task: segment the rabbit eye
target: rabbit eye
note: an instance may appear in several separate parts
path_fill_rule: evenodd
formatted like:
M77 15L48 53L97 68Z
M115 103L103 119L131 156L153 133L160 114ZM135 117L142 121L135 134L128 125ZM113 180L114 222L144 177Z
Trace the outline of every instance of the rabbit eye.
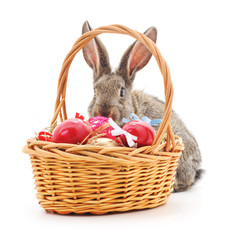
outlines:
M120 96L123 97L125 92L125 89L122 87L120 91Z

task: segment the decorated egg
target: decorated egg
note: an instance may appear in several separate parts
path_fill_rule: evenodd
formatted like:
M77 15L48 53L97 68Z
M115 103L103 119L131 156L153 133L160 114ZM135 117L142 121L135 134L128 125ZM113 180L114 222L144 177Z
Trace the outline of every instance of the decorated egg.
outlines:
M88 125L81 119L77 118L73 118L64 121L56 127L53 133L52 137L52 141L56 143L70 143L74 144L81 143L86 143L89 137L90 131L90 129Z
M100 134L100 137L104 137L109 138L115 140L116 140L116 137L114 136L112 136L111 132L114 128L109 124L109 118L104 117L100 116L96 116L98 117L93 117L88 120L87 122L93 133L92 135L96 135Z
M137 147L146 146L148 146L152 144L156 134L155 133L155 132L151 125L143 121L139 120L134 120L136 121L131 121L124 125L122 129L134 136L138 137L136 138L138 139L133 142L137 143ZM124 145L128 146L128 144L125 135L122 134L120 137Z

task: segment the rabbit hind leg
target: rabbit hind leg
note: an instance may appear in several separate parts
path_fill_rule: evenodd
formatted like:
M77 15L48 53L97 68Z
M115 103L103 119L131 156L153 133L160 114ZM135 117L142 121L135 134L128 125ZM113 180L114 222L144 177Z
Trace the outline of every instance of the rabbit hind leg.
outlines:
M190 173L190 175L186 176L184 175L182 176L181 172L177 172L176 177L174 181L174 187L173 185L174 191L175 192L181 192L186 191L191 188L191 186L195 184L201 177L204 171L203 169L199 169L195 171L194 174Z

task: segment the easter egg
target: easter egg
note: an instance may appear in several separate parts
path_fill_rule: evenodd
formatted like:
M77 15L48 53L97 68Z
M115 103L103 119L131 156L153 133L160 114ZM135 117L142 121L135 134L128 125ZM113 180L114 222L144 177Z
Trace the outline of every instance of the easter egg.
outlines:
M131 121L124 125L122 129L133 135L137 137L137 140L133 142L137 143L137 147L148 146L149 146L152 144L156 134L155 133L154 128L153 130L152 126L145 122L140 120L134 120L136 121ZM124 145L128 146L127 141L125 135L120 135L121 139Z
M113 127L109 125L109 119L105 117L101 116L96 116L98 117L93 117L88 120L87 122L93 132L93 136L94 135L100 134L100 137L104 137L109 138L114 140L117 138L114 136L112 136L111 132L114 128Z
M90 129L88 125L82 120L78 118L73 118L64 121L56 127L53 133L52 137L52 141L56 143L70 143L74 144L81 143L86 143L88 139L87 139L90 133Z

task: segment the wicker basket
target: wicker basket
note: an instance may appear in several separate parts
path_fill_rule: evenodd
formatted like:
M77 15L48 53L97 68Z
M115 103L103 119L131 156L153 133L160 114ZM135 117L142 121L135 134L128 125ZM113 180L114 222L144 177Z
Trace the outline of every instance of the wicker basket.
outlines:
M129 35L142 42L151 52L154 56L157 62L164 79L165 95L166 102L164 116L152 146L148 146L139 148L117 147L107 147L84 145L62 144L43 141L38 141L34 138L28 140L26 145L23 149L24 152L30 155L37 193L37 197L42 207L47 211L63 214L75 213L80 214L88 213L99 214L104 214L110 212L119 212L156 207L165 203L171 194L178 161L183 149L181 138L173 135L170 122L172 107L173 89L171 81L169 69L164 59L155 44L148 38L144 35L136 31L121 25L110 25L112 26L101 27L84 34L76 41L68 55L67 55L63 64L58 83L58 89L54 114L51 125L60 117L61 121L67 119L66 107L65 103L67 79L69 68L75 56L91 39L100 34L105 33L113 33Z

